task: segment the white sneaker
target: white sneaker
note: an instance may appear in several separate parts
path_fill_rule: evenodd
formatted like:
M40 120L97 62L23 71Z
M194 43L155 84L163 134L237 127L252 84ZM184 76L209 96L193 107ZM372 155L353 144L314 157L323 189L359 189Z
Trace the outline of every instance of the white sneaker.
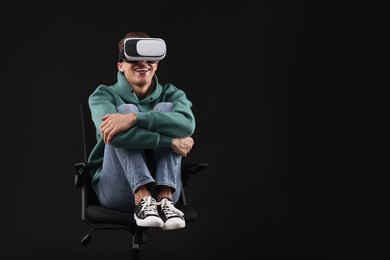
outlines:
M150 196L149 196L142 198L142 199L138 205L136 206L134 214L134 218L138 226L149 227L163 227L164 223L160 216L159 216L157 203L155 199Z
M163 198L159 203L158 201L158 211L162 220L164 223L162 227L163 230L170 230L184 228L186 224L184 217L184 213L178 209L174 207L174 205L171 199L167 198Z

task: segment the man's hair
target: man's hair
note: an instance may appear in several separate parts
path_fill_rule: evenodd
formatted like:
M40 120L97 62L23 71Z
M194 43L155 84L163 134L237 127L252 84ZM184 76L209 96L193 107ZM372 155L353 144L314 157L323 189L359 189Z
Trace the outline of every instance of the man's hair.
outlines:
M130 38L150 38L150 36L143 32L137 31L133 32L130 32L125 35L119 42L118 44L118 48L120 52L124 49L124 43L125 39Z

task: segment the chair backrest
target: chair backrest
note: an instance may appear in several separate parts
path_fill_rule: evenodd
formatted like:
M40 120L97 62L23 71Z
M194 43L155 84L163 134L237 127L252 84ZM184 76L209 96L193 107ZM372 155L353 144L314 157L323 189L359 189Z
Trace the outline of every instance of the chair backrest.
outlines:
M96 131L92 119L88 104L85 102L80 103L81 123L82 127L83 147L83 162L88 165L88 158L90 153L94 147L96 143ZM97 197L95 192L92 187L91 183L92 177L88 171L86 176L84 176L83 182L81 190L82 200L82 214L81 219L85 222L91 222L87 216L87 208L91 205L100 205Z
M96 132L92 119L88 104L85 102L80 103L81 122L82 126L83 142L83 156L84 162L88 162L88 157L93 148L96 143Z

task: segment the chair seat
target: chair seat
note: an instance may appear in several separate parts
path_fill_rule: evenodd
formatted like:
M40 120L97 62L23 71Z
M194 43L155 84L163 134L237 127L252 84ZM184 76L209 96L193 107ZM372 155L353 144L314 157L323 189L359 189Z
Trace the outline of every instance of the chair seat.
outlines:
M89 220L93 223L103 223L130 226L135 224L134 215L133 213L126 213L108 209L101 206L94 205L90 205L87 209L86 213ZM197 211L193 208L187 205L182 205L184 204L177 203L175 206L184 213L184 215L186 222L193 221L197 216Z
M94 205L90 205L87 209L86 214L88 219L93 223L100 223L115 224L129 226L135 224L133 213L126 213L109 209L105 208L101 206Z
M190 222L196 219L197 217L197 212L193 207L179 203L178 202L175 206L176 208L180 210L184 213L184 217L186 221L186 222Z

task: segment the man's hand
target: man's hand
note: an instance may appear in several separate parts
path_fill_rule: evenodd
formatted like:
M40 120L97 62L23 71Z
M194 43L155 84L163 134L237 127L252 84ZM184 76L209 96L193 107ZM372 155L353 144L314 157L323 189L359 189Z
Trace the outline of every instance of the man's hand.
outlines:
M180 155L184 157L186 157L192 148L194 144L194 142L193 138L189 137L184 137L186 138L174 138L172 141L171 147L173 150L175 152Z
M136 121L136 114L134 113L130 113L126 114L108 114L100 118L104 121L100 124L100 132L104 143L109 144L112 139L115 135L116 134L120 132L128 129L134 126Z

